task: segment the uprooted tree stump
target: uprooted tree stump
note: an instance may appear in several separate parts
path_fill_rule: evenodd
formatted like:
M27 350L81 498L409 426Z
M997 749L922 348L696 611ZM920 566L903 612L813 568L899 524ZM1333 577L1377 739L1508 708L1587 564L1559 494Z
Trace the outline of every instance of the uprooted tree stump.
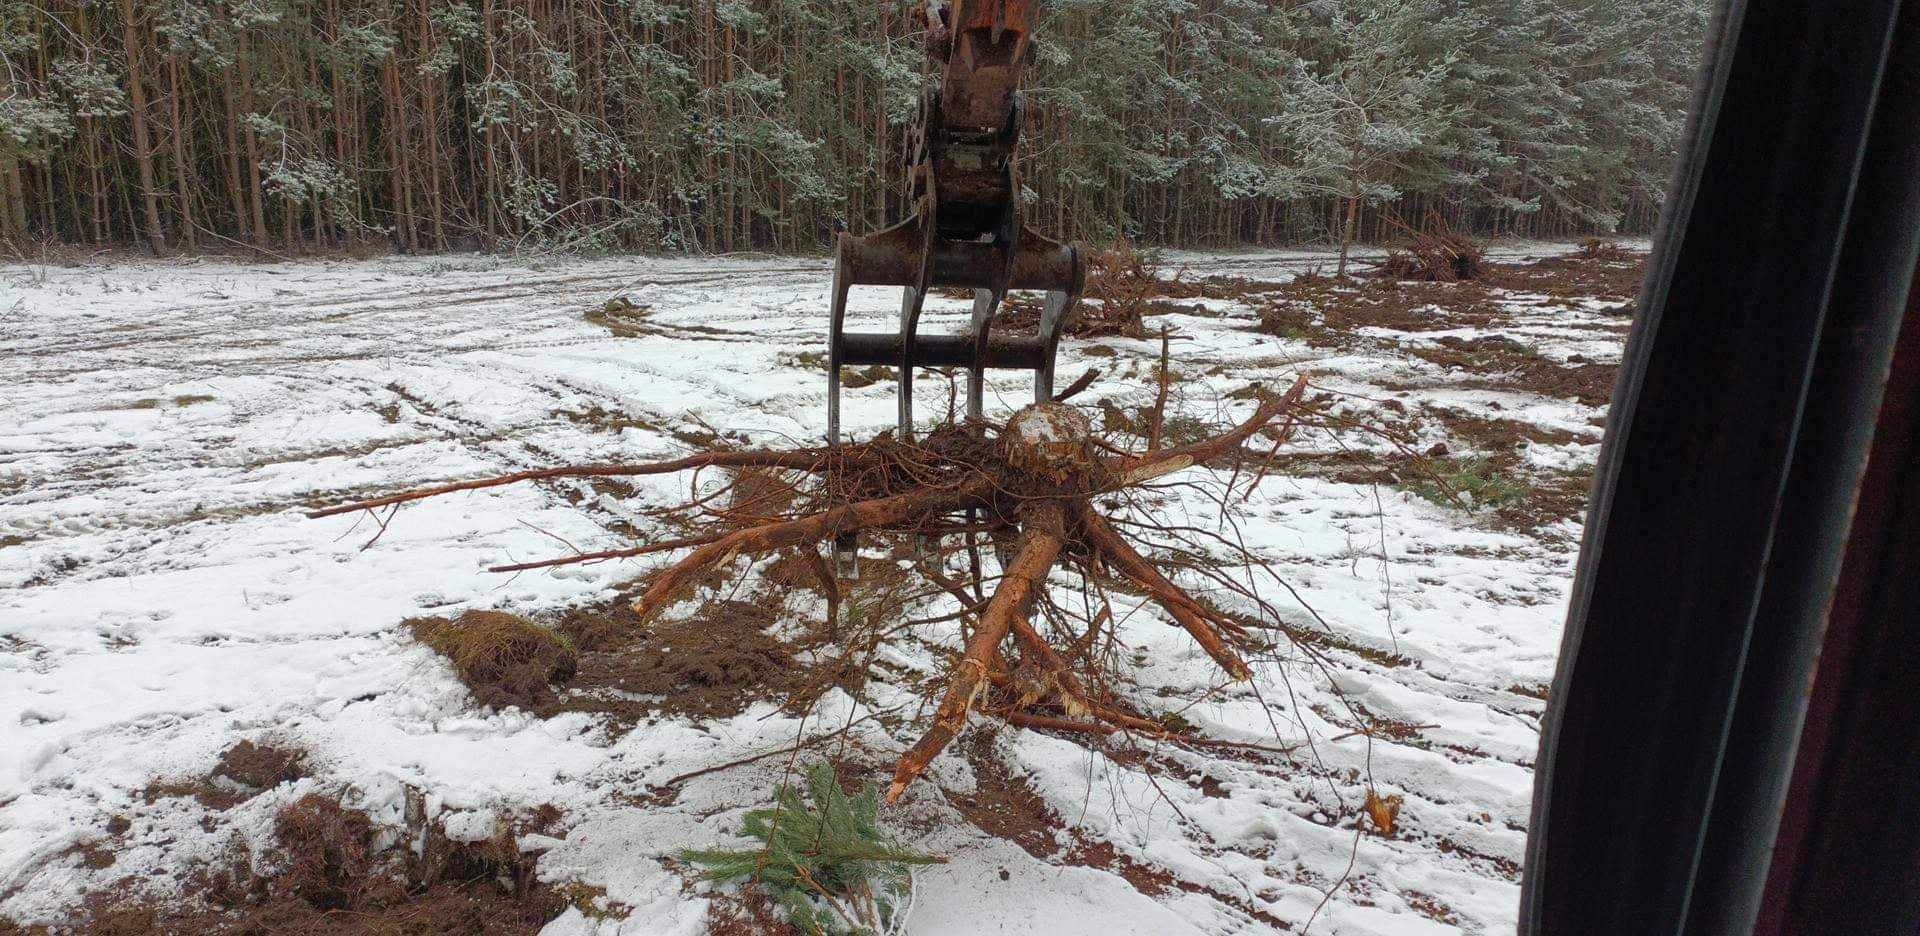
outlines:
M1448 283L1480 279L1487 272L1484 250L1470 238L1452 230L1437 212L1429 212L1424 230L1413 231L1395 218L1389 218L1390 222L1411 234L1411 240L1403 247L1391 249L1379 265L1377 274L1393 279Z
M1303 377L1280 396L1263 395L1250 417L1230 429L1192 444L1162 448L1155 433L1141 453L1124 452L1093 437L1086 416L1065 403L1041 403L1016 412L1005 425L951 424L938 427L917 443L885 435L864 444L793 450L718 450L664 462L551 468L453 483L312 511L313 518L380 509L439 495L540 479L654 475L685 470L731 468L737 481L753 472L797 476L778 499L737 496L727 508L711 493L678 508L700 533L675 540L497 567L495 571L516 571L690 549L656 576L633 605L642 622L691 593L696 582L733 558L799 550L819 576L833 617L840 589L818 548L858 531L896 531L947 543L962 542L969 556L970 583L922 560L917 571L960 603L964 640L928 730L898 761L886 800L893 803L965 727L970 711L986 710L1019 724L1069 731L1167 734L1167 725L1138 715L1105 691L1108 680L1090 646L1109 613L1093 616L1069 647L1057 649L1032 623L1037 604L1056 617L1045 586L1055 566L1074 566L1088 581L1117 579L1159 605L1233 681L1252 675L1238 647L1247 640L1246 626L1178 587L1095 507L1095 499L1141 488L1182 469L1238 456L1249 442L1264 434L1276 449L1292 431L1307 382ZM989 594L984 588L978 546L983 534L999 556L1002 574Z

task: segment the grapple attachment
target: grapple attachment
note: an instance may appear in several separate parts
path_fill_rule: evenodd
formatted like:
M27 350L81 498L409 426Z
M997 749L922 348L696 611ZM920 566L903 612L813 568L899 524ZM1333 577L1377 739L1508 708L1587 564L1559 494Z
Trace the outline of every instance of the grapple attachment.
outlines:
M912 438L912 389L916 367L965 367L968 372L968 419L981 419L985 368L1033 370L1036 402L1050 398L1057 341L1083 285L1083 270L1077 249L1044 237L1018 223L1015 153L1021 126L1020 76L1029 53L1029 21L1038 0L946 0L928 5L928 57L939 64L938 81L925 89L912 141L910 174L915 210L906 220L864 237L841 233L836 245L830 329L828 443L839 444L840 367L886 364L898 369L898 436ZM899 330L891 333L848 333L843 329L848 292L855 285L903 286ZM975 302L970 326L965 333L920 335L917 326L927 292L936 287L972 288ZM1045 290L1046 299L1036 332L995 332L994 320L1009 289Z

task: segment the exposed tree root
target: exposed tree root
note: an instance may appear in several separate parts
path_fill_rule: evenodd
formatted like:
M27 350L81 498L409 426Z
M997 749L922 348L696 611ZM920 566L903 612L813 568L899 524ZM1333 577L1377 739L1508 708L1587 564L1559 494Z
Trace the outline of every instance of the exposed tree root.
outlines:
M1154 563L1095 508L1094 497L1122 495L1186 468L1234 461L1267 447L1247 445L1263 434L1277 447L1298 423L1306 381L1301 377L1283 395L1262 395L1251 416L1225 432L1190 444L1129 454L1092 438L1087 418L1065 403L1026 407L999 428L975 424L941 426L916 445L885 436L863 445L789 451L714 451L657 463L545 469L446 484L313 511L315 518L393 506L428 497L530 480L639 475L717 468L733 473L729 483L666 512L695 535L649 544L500 566L506 572L689 549L657 575L632 608L644 624L737 559L800 549L834 610L841 606L843 595L817 548L861 531L908 533L935 548L918 565L923 578L959 603L960 611L916 622L960 621L964 639L926 733L899 758L886 799L894 803L960 733L976 708L1027 726L1098 735L1122 731L1162 739L1177 737L1169 725L1133 714L1107 689L1111 654L1097 650L1104 623L1111 638L1111 612L1086 613L1077 637L1070 632L1074 619L1049 598L1048 576L1058 566L1076 570L1090 583L1116 574L1123 585L1141 592L1189 634L1232 681L1247 681L1246 628L1188 594ZM1001 557L1002 574L991 583L981 574L977 536L985 532ZM1069 630L1064 653L1036 622L1035 611L1044 611L1048 631ZM945 572L949 560L964 561L966 580ZM900 628L868 628L873 642Z
M946 693L925 736L899 759L894 779L885 796L888 803L896 802L909 785L964 727L968 714L986 683L989 663L1017 619L1025 621L1065 541L1065 514L1058 501L1037 501L1027 512L1021 546L978 623L962 657L953 670Z

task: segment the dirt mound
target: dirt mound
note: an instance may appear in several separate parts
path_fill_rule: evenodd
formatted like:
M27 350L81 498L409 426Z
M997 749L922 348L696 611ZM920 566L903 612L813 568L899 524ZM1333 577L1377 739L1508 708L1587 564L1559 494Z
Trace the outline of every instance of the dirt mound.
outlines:
M261 791L283 783L296 781L309 775L305 762L305 751L269 742L260 744L245 739L223 753L213 774Z
M581 657L569 708L631 715L642 709L706 718L731 716L744 710L754 699L780 697L795 675L793 647L765 633L776 617L767 603L730 599L709 600L689 619L656 625L643 640L620 650L586 653ZM658 703L637 703L629 700L634 695L659 697Z
M441 934L535 934L565 909L568 901L535 877L535 860L522 853L510 829L479 842L453 842L439 826L427 825L382 848L383 834L363 811L348 809L329 797L313 793L287 806L275 818L272 850L259 861L241 851L218 869L203 869L187 890L196 900L129 898L121 887L102 892L87 903L78 931L107 936L193 932L226 936L437 936Z
M517 706L533 710L550 705L557 699L551 684L566 681L575 671L578 656L568 640L554 631L517 616L499 611L470 610L453 619L438 617L413 618L403 622L420 641L448 658L479 704L494 707Z
M566 611L553 629L564 637L579 654L608 650L623 646L638 638L642 632L642 624L627 600L616 600L604 606L577 607Z
M285 853L286 870L269 881L269 891L275 899L297 899L318 910L344 910L384 897L395 884L373 875L372 823L366 814L343 808L337 801L312 793L282 810L275 820L275 838Z

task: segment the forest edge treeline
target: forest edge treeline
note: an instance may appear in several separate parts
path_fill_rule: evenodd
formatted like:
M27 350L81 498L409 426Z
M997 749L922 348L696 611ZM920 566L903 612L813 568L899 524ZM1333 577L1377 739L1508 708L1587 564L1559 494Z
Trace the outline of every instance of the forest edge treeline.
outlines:
M902 144L926 66L910 0L0 0L0 248L141 241L160 251L370 245L419 250L542 246L581 250L819 250L840 224L871 231L903 212ZM1053 236L1191 246L1392 238L1399 224L1433 217L1475 233L1554 237L1647 230L1663 196L1709 11L1706 0L1050 0L1030 70L1020 180L1028 221Z

